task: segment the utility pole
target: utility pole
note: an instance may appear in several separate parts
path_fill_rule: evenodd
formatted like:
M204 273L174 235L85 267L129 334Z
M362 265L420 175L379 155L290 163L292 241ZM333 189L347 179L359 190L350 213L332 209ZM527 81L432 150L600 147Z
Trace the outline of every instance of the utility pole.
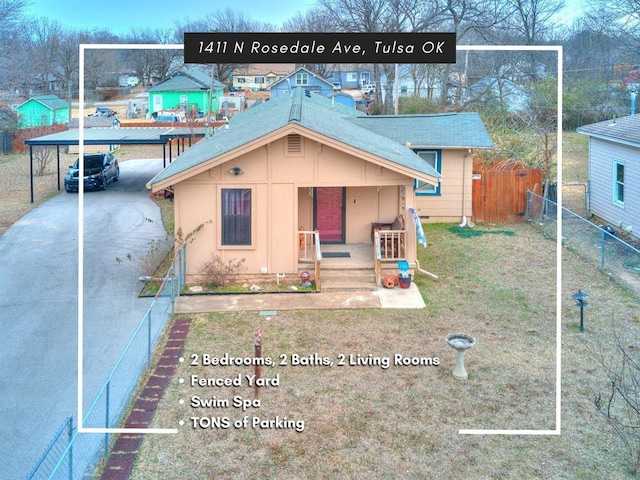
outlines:
M67 92L67 99L69 107L69 116L68 120L70 121L72 117L72 81L70 80L68 81Z

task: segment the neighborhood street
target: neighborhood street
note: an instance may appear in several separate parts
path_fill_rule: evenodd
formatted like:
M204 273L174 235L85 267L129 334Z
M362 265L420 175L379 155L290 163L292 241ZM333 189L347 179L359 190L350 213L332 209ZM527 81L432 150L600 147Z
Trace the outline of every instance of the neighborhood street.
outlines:
M25 478L65 418L72 414L77 423L78 248L78 195L63 192L20 219L0 237L0 403L0 480L17 480ZM162 169L162 159L122 161L120 181L110 184L106 191L86 192L84 223L84 410L88 408L151 301L137 298L140 287L137 259L143 257L152 239L165 239L159 210L150 198L144 184Z

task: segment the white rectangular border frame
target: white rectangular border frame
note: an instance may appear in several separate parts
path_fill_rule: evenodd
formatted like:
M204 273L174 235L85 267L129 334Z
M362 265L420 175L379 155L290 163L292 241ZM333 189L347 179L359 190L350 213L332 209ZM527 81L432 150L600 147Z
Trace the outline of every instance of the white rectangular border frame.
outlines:
M557 215L556 236L556 354L555 430L525 430L473 429L461 429L457 432L462 435L561 435L561 340L561 336L562 252L562 211ZM459 45L456 50L461 51L467 50L472 51L549 51L557 53L557 183L560 187L557 191L557 203L561 210L562 203L562 132L562 115L563 105L562 100L563 78L563 46L548 46L506 45L502 46L478 45Z
M78 380L77 419L78 433L110 434L119 433L146 434L178 434L178 429L128 428L86 428L82 425L84 421L83 402L83 338L84 330L83 319L84 313L83 309L84 247L84 227L83 223L84 211L84 189L79 187L78 230ZM79 131L78 137L79 143L79 168L82 172L84 168L84 129L85 107L84 103L85 93L85 50L147 49L176 49L183 50L183 44L80 44L79 49Z
M78 195L79 200L78 219L78 390L77 409L78 433L109 434L127 433L138 434L178 434L178 429L128 428L86 428L82 425L84 420L83 405L83 325L84 233L83 219L84 215L84 190L80 187ZM561 307L562 251L562 214L557 217L556 246L556 360L555 430L503 430L481 429L461 429L457 432L462 435L561 435ZM457 45L457 51L551 51L557 53L557 177L557 184L562 186L562 117L563 53L562 46L531 46L505 45L501 46L481 45ZM96 49L112 50L121 49L184 49L183 44L80 44L79 60L79 168L82 172L84 165L84 135L85 51ZM557 199L558 205L562 206L562 189L558 188Z

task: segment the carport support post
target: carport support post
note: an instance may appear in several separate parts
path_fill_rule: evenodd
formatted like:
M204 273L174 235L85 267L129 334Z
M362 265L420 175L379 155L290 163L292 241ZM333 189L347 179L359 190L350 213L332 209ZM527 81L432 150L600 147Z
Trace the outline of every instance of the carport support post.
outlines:
M58 145L56 145L57 151L57 186L59 192L60 190L60 146Z
M31 203L34 203L34 193L33 174L33 153L32 155L33 150L33 146L31 144L29 149L30 155L30 185Z
M166 141L163 145L163 168L166 168Z

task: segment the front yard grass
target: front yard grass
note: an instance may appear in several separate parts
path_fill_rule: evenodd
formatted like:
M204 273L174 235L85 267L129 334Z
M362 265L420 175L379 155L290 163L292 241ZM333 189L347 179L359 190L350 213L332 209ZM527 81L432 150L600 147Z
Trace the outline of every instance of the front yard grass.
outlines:
M185 346L184 359L154 417L153 428L179 428L178 435L146 435L131 479L293 478L298 479L442 478L505 479L560 478L630 478L616 438L593 406L594 393L606 389L606 380L590 350L608 337L612 319L632 319L637 313L637 300L570 252L563 251L562 335L562 428L560 436L458 435L458 429L501 429L552 430L556 428L556 243L525 223L498 227L478 224L477 229L513 231L514 235L498 234L461 238L444 225L425 226L429 246L421 251L420 266L440 276L438 281L419 275L415 278L428 307L420 310L353 310L283 311L269 317L252 312L195 315ZM263 355L278 361L284 354L290 364L265 367L264 377L279 378L280 385L261 388L259 408L192 408L193 397L231 401L236 396L252 400L254 391L244 380L240 387L200 387L189 384L192 374L202 378L234 378L255 373L253 367L190 365L192 355L252 357L254 331L264 331ZM245 418L304 420L304 430L267 428L193 428L192 417L228 417L232 423ZM451 376L456 354L443 340L451 331L473 335L478 343L464 357L469 380L456 380ZM574 328L579 313L570 297L579 287L591 295L584 333ZM291 355L328 357L334 366L291 366ZM337 366L341 354L372 363L372 359L390 358L391 366ZM392 364L396 353L404 358L429 358L437 366L402 366Z

